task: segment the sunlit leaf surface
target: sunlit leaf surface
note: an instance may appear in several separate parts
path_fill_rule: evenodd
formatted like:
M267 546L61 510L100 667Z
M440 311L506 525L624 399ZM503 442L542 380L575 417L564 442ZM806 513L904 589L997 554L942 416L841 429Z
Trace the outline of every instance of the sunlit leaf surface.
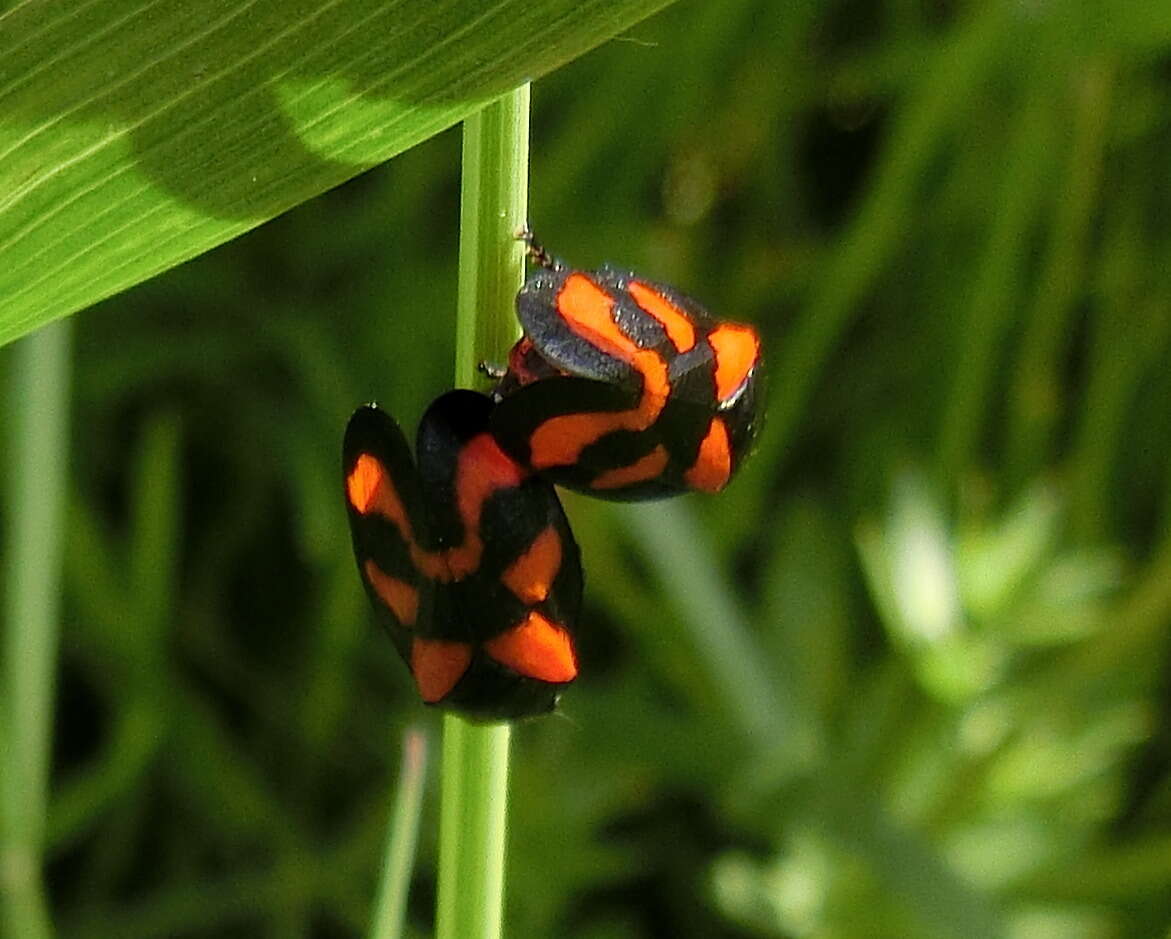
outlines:
M24 0L0 17L0 344L213 247L435 134L521 82L544 74L667 4L667 0L447 0Z

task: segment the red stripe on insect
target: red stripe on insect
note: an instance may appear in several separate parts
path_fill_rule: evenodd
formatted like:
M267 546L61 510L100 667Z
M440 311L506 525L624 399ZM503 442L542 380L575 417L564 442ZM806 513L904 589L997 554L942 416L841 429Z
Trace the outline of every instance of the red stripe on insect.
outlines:
M708 492L716 492L726 485L730 476L732 457L730 440L726 424L717 416L710 423L708 431L700 446L695 463L684 474L685 481L693 488Z
M656 421L666 402L670 391L667 364L654 351L641 349L620 331L612 318L614 299L584 274L574 273L567 278L556 300L560 314L573 331L603 351L631 365L642 377L643 387L638 403L633 409L617 412L597 412L561 415L551 418L540 425L530 437L531 461L537 470L576 463L585 448L609 433L620 430L643 431Z
M685 353L695 346L696 340L695 328L687 314L648 285L638 281L631 281L627 286L627 290L643 310L659 322L664 328L670 341L679 353Z
M545 528L533 541L527 550L505 570L502 580L509 590L523 602L530 605L542 602L547 599L562 562L561 540L557 531L551 526Z
M569 633L561 626L536 611L531 611L522 623L485 643L484 648L494 659L524 676L547 682L560 683L572 681L578 673L576 656Z
M467 670L472 658L472 648L468 643L440 640L416 639L412 642L410 667L421 697L426 703L436 703L448 695Z
M502 450L489 434L481 433L466 443L459 453L454 484L459 514L464 528L464 539L461 544L439 551L427 551L417 543L410 521L385 469L377 458L367 453L360 454L347 480L347 495L354 508L362 515L376 514L393 523L408 546L413 564L424 575L441 583L461 580L477 569L482 558L484 546L479 529L483 506L496 490L518 487L526 477L525 471Z
M724 323L711 332L708 338L716 357L716 383L717 399L721 402L727 401L743 384L759 360L759 339L752 327L731 323Z
M416 621L418 605L418 590L410 584L384 573L372 559L367 559L363 566L363 572L378 596L391 610L400 623L406 627L413 627Z
M661 444L648 454L631 464L604 472L595 478L590 484L593 489L607 489L618 488L653 479L662 474L669 462L669 454Z

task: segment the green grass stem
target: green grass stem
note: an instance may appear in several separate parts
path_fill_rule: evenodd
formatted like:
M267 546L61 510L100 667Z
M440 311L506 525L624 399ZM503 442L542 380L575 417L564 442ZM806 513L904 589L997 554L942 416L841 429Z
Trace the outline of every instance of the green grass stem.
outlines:
M510 726L506 724L476 725L452 714L444 718L439 876L436 939L495 939L501 935L503 895Z
M464 123L459 288L455 376L458 387L476 385L479 361L500 361L518 335L512 303L524 277L524 251L514 234L527 220L527 201L529 89L526 85L498 100ZM437 924L437 939L492 939L501 933L508 766L510 728L507 724L477 725L451 715L444 717L444 730Z
M458 387L473 387L481 381L476 370L484 359L502 358L520 335L514 310L515 296L524 279L524 247L515 237L517 230L527 224L529 86L525 86L495 102L464 122L462 165L461 217L455 381Z
M17 346L14 355L10 393L13 411L9 447L9 483L5 505L9 521L5 546L7 575L4 587L4 642L0 777L3 802L0 872L3 900L3 925L7 935L24 939L42 939L53 935L42 876L58 633L64 501L68 447L68 411L70 368L70 327L64 320L44 328Z

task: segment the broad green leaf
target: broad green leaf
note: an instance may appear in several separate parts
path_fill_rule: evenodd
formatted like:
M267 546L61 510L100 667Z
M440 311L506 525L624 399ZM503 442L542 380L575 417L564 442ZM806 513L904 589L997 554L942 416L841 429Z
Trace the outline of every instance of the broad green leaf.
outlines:
M22 0L0 15L0 344L95 302L226 241L450 126L518 84L539 77L667 5L667 0L83 0Z

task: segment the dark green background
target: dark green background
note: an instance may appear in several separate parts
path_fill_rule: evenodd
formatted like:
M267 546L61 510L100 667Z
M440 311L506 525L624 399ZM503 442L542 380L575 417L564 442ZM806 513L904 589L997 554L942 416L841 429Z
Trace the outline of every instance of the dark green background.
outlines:
M724 495L618 508L567 496L587 569L581 676L557 715L515 730L505 932L512 937L1111 937L1164 935L1171 921L1167 627L1171 622L1171 198L1171 25L1154 4L683 2L539 83L533 92L531 223L554 252L585 268L611 260L686 289L719 316L755 322L765 336L770 414L758 454ZM420 707L390 643L373 629L350 553L338 478L340 435L352 407L374 397L409 428L452 375L459 183L459 131L450 131L247 236L77 317L73 456L49 881L63 936L352 936L365 930L404 728L422 723L437 757L437 715ZM429 934L434 893L436 786L429 788L411 908L415 935Z

